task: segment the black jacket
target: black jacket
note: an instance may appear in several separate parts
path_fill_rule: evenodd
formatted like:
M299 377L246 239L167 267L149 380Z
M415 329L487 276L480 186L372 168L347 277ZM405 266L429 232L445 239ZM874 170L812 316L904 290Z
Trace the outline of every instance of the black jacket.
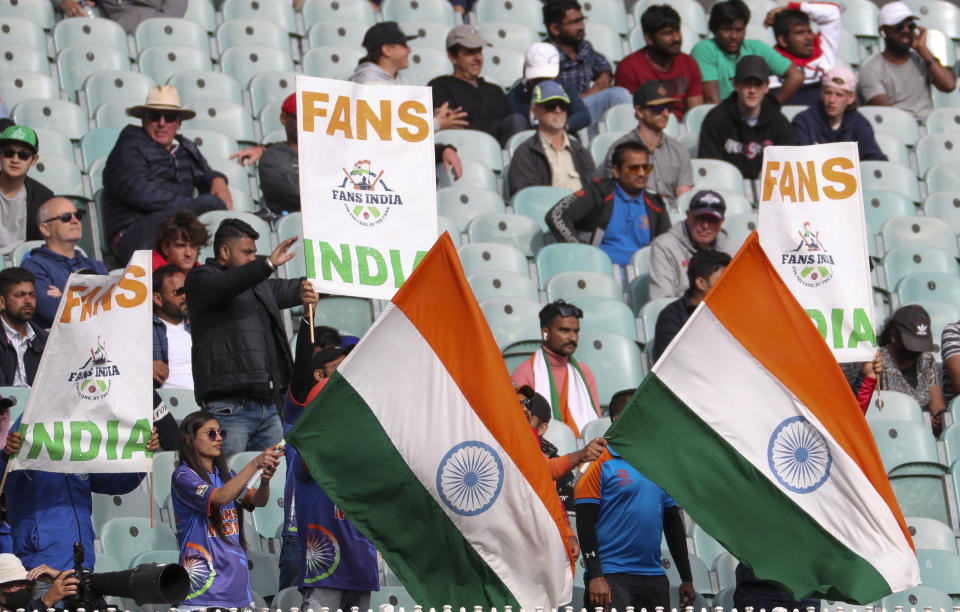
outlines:
M27 217L26 240L44 240L44 236L40 232L37 222L37 213L41 205L48 200L56 196L48 187L28 176L25 180L24 186L26 190L26 209Z
M528 186L551 186L552 176L550 165L541 145L539 131L518 147L511 159L508 176L509 192L513 194ZM570 141L574 165L584 185L590 183L598 175L594 161L589 152L577 141L571 138Z
M148 214L170 209L186 207L194 198L194 188L201 194L209 193L213 178L226 178L223 174L213 171L194 143L180 135L176 137L179 145L174 155L150 138L142 126L128 125L122 131L104 166L103 181L103 197L104 223L107 236L112 240L116 234Z
M702 124L699 138L698 157L706 159L717 159L729 162L738 167L744 178L754 179L760 176L763 154L763 148L770 145L795 145L794 133L790 123L780 111L780 104L771 96L766 96L763 101L756 125L751 127L740 115L737 100L737 93L733 92L730 96L708 112Z
M209 258L205 265L194 268L188 275L185 284L188 308L191 317L192 361L195 395L198 402L241 396L252 397L267 401L277 401L288 384L293 362L283 327L280 310L299 304L301 279L282 280L269 278L273 272L265 259L258 259L242 266L229 268ZM264 314L270 323L270 328L265 330L261 324ZM273 341L275 350L271 350L264 344ZM276 361L271 363L270 354L276 354Z
M13 386L18 364L18 358L15 348L10 343L4 330L0 327L0 386ZM37 336L30 343L24 354L24 364L28 383L32 386L48 336L48 332L32 323L29 323Z
M597 179L590 183L583 189L562 199L549 210L545 218L547 223L558 242L578 242L599 246L603 239L606 228L611 218L614 206L615 179ZM644 195L646 211L650 226L650 240L670 229L671 223L666 205L658 195L645 190Z
M460 108L467 112L466 120L470 123L467 128L482 131L499 139L502 120L513 112L506 95L499 86L486 82L481 76L475 86L459 78L449 75L433 78L427 85L432 88L434 108L438 108L447 102L450 109Z
M860 161L869 160L887 161L887 157L877 144L872 126L867 118L854 109L848 109L842 117L840 126L834 131L830 126L822 101L814 104L794 117L792 124L797 144L802 145L841 142L858 142Z

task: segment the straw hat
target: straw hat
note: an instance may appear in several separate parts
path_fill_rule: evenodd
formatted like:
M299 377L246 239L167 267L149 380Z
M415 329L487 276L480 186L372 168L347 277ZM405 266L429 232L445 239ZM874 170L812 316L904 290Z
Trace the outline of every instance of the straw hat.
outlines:
M151 88L148 93L146 99L145 104L126 108L126 115L137 118L142 118L144 114L151 110L162 111L176 111L180 113L181 120L185 120L192 119L196 115L195 111L183 108L181 104L179 93L175 87L170 85L159 85Z

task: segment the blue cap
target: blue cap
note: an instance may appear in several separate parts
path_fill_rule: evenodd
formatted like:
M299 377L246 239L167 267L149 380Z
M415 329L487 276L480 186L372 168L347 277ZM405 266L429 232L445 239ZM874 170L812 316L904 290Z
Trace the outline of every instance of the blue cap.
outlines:
M547 80L540 83L535 86L531 100L531 104L541 105L552 100L560 100L570 105L570 99L561 85L556 82L551 80Z

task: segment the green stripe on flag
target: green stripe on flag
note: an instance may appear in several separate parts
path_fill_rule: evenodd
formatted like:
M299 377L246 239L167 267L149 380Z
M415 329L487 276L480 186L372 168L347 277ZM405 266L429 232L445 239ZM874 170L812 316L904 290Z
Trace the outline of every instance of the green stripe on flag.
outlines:
M889 594L891 589L873 565L844 546L758 470L708 424L702 420L652 372L643 381L628 405L605 436L614 450L646 476L667 491L691 516L697 523L739 559L749 561L757 576L784 584L798 599L817 594L832 600L852 599L861 604L873 602Z
M488 605L519 607L515 597L479 555L408 466L365 401L341 375L336 372L285 437L303 457L313 478L361 532L373 542L416 602L426 607Z

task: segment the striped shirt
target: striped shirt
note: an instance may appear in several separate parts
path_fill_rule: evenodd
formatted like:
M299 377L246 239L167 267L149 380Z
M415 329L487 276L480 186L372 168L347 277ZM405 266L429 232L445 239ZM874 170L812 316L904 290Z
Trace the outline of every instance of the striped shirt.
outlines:
M949 370L946 366L947 361L952 357L960 354L960 322L945 325L942 332L941 339L941 357L944 364L943 385L943 392L945 400L948 404L953 397L957 395L957 390L949 374Z

